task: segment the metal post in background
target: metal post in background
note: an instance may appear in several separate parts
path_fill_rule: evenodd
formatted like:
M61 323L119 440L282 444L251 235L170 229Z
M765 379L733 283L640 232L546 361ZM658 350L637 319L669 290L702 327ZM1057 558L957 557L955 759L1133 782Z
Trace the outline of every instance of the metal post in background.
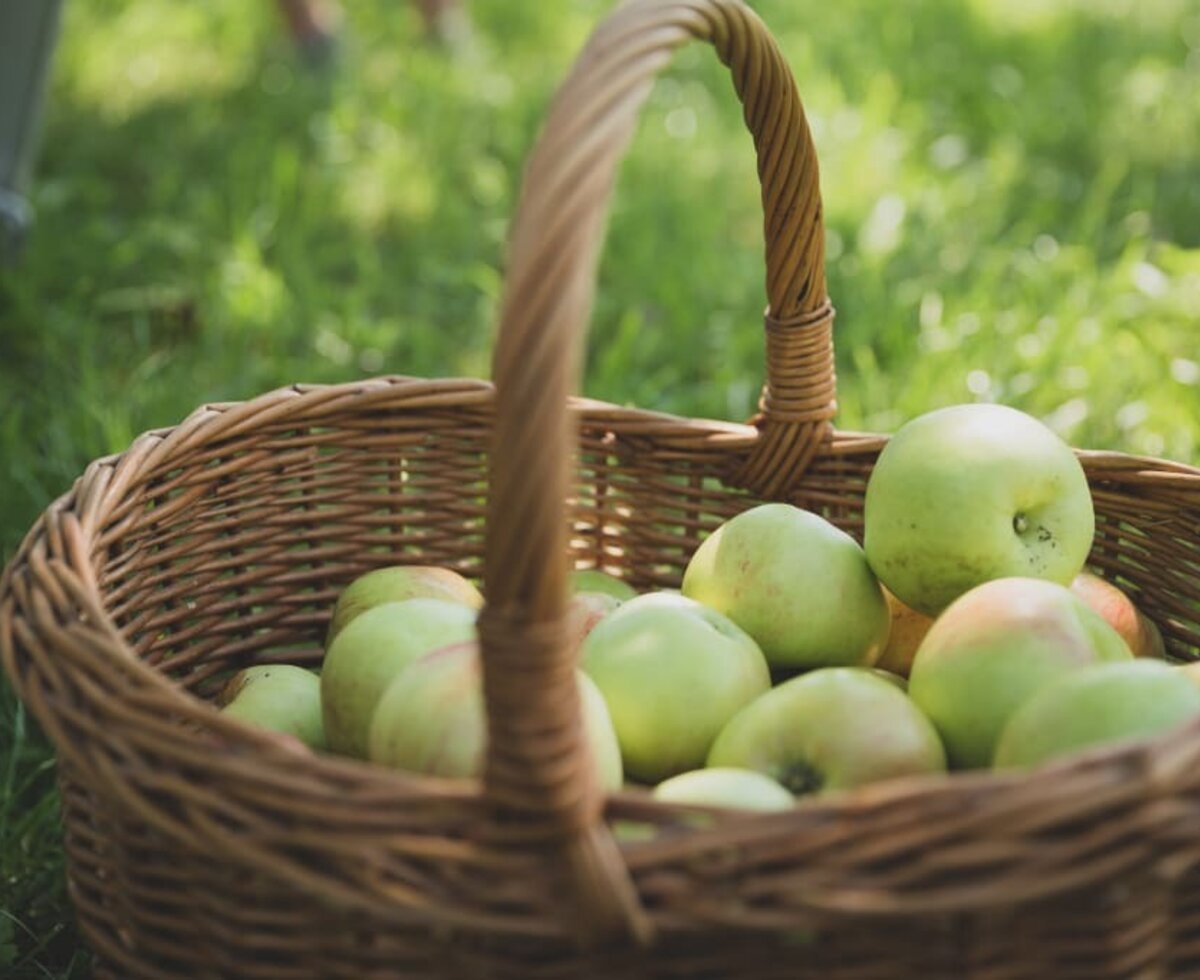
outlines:
M40 135L42 110L60 23L61 0L0 0L0 264L14 259L32 223L32 210L26 198L33 170Z

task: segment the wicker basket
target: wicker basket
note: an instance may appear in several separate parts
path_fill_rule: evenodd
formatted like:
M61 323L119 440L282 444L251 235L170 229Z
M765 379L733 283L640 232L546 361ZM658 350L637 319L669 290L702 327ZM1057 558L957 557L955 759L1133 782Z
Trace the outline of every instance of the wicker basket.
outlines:
M764 499L793 501L859 533L864 485L884 438L833 430L832 310L825 292L817 161L790 73L760 21L737 0L682 0L626 4L595 34L557 99L528 169L511 240L511 261L494 366L495 381L388 378L331 387L296 386L241 403L204 406L175 428L145 434L121 455L99 460L37 522L0 583L0 653L23 699L58 748L71 895L101 978L491 977L1135 978L1200 976L1200 727L1148 744L1100 752L1027 776L976 774L895 782L760 817L724 816L699 829L675 809L633 792L602 798L584 765L571 658L562 644L567 562L608 569L644 589L676 584L690 552L718 522ZM767 255L766 380L760 417L751 426L681 418L572 398L611 178L655 73L689 37L710 41L731 71L759 157ZM254 661L315 661L334 595L353 575L392 561L443 564L484 580L489 603L481 616L489 723L488 761L483 785L404 776L338 757L297 753L277 738L219 716L208 702L223 674ZM1128 588L1160 625L1175 656L1200 654L1200 470L1162 461L1083 451L1098 513L1093 565ZM654 839L618 844L609 827L630 818L661 825Z

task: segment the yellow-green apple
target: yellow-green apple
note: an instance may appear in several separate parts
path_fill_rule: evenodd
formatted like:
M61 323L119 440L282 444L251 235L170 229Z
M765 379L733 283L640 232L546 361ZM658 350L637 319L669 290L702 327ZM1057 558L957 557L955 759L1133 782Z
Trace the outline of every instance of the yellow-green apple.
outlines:
M346 624L368 609L386 602L396 602L416 598L430 598L459 603L476 610L482 607L483 599L478 589L467 579L453 570L435 566L410 566L400 565L380 568L359 576L343 589L336 602L326 637L326 648Z
M1172 665L1174 669L1187 678L1193 683L1200 686L1200 661L1192 661Z
M1135 657L1149 657L1161 659L1165 658L1165 648L1162 636L1157 626L1150 618L1143 614L1124 591L1096 574L1086 571L1080 573L1071 584L1071 589L1110 624L1125 639Z
M588 592L598 592L607 594L623 601L634 597L638 594L635 589L622 579L598 569L574 569L570 575L570 582L572 590L577 593Z
M908 693L939 730L952 766L963 768L989 766L999 734L1015 710L1038 690L1068 672L1099 662L1129 660L1133 657L1126 643L1109 625L1066 586L1038 579L1016 577L994 580L966 592L937 618L918 650L910 673Z
M1033 577L1068 585L1084 565L1094 538L1094 509L1085 474L1072 449L1042 422L1018 410L995 404L965 404L932 411L904 424L883 449L869 478L865 496L864 547L872 569L888 589L916 611L934 616L971 587L1002 577Z
M730 716L770 687L769 669L761 651L752 638L722 614L676 593L649 593L630 600L600 621L583 642L581 665L600 690L611 714L627 772L635 779L649 784L703 765L711 743Z
M319 679L316 674L299 666L287 664L254 665L240 671L225 685L217 700L224 715L267 729L293 736L312 749L324 749L326 745L322 716Z
M1093 665L1068 674L1033 694L1011 717L1000 736L993 761L996 768L1031 767L1093 747L1157 737L1200 716L1200 688L1171 665L1150 658Z
M672 777L658 784L653 791L654 798L664 802L708 806L718 806L760 811L773 811L790 809L796 803L791 793L779 783L763 773L748 769L727 767L692 770Z
M787 504L762 504L739 514L722 524L697 548L684 571L682 593L726 615L756 640L772 668L809 668L823 666L871 664L886 644L890 620L883 592L856 540L818 515Z
M719 734L706 760L709 767L749 768L769 775L797 796L851 788L899 776L945 772L946 755L935 728L901 689L869 668L821 668L786 681L758 698L735 715Z
M474 638L476 611L467 604L432 598L417 598L377 605L357 616L341 630L327 649L321 677L321 701L328 745L333 751L362 758L366 755L368 729L376 704L396 674L411 662L430 650Z
M370 761L396 769L453 778L480 778L486 750L487 727L478 644L474 640L433 650L410 663L393 680L380 700L370 724L367 756ZM622 788L623 770L619 746L603 697L583 671L575 671L586 741L600 786L609 792Z
M875 667L888 671L906 678L910 672L912 661L921 642L934 622L933 618L918 612L900 601L895 595L885 588L885 594L891 619L891 626L886 647L874 663Z

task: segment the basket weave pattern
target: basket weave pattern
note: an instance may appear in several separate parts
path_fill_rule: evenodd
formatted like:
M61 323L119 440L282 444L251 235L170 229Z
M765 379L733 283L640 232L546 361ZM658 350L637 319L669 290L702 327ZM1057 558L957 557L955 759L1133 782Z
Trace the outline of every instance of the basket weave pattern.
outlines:
M790 74L761 22L737 0L628 3L595 34L554 104L529 166L516 219L492 384L472 379L383 378L335 387L295 386L239 403L204 406L175 428L144 434L123 454L94 462L69 493L46 509L0 582L0 656L17 689L58 750L71 895L101 978L489 977L1136 978L1200 976L1200 726L1156 743L1097 752L1031 776L977 774L903 781L753 819L717 814L710 828L685 826L684 811L629 792L602 799L589 780L562 632L567 562L610 569L641 589L676 586L693 548L723 520L762 500L785 500L821 513L859 537L864 487L885 437L833 430L832 310L825 292L816 158ZM709 40L730 69L759 158L767 262L766 377L760 415L748 425L680 418L573 397L611 178L653 77L683 41ZM482 618L490 740L483 785L411 777L332 756L299 754L275 737L219 716L208 703L228 672L258 661L320 662L320 642L337 591L358 573L396 561L444 565L484 581L489 604ZM1172 655L1200 657L1200 470L1165 461L1081 451L1098 513L1093 565L1122 584L1161 627ZM661 825L657 839L618 845L609 828L628 819Z

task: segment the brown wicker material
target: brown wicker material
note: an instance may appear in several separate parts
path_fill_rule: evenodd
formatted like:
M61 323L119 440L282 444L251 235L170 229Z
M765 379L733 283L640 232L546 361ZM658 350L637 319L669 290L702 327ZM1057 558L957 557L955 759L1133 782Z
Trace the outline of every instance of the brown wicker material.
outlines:
M832 311L825 293L817 161L790 74L761 22L737 0L628 3L597 31L556 101L527 173L515 223L493 386L479 380L390 377L331 387L295 386L244 402L204 406L175 428L144 434L122 455L99 460L39 519L0 583L0 655L21 696L58 748L71 895L102 978L724 978L1154 978L1200 976L1200 726L1149 744L1102 751L1026 776L979 773L894 782L759 817L716 814L707 828L681 821L685 811L632 791L602 799L587 775L562 627L567 561L608 569L643 589L677 585L690 552L719 522L766 498L813 508L858 535L865 483L885 437L833 431ZM757 148L766 222L767 368L761 415L752 426L684 418L573 399L611 178L653 76L689 37L710 41L730 70ZM490 740L484 785L405 776L334 756L305 754L217 713L209 702L229 671L257 661L315 662L335 595L356 574L395 561L442 564L483 580L489 602L482 617ZM1160 460L1082 451L1098 514L1093 565L1130 590L1182 659L1200 656L1200 470ZM609 826L633 818L662 826L657 838L617 844Z

